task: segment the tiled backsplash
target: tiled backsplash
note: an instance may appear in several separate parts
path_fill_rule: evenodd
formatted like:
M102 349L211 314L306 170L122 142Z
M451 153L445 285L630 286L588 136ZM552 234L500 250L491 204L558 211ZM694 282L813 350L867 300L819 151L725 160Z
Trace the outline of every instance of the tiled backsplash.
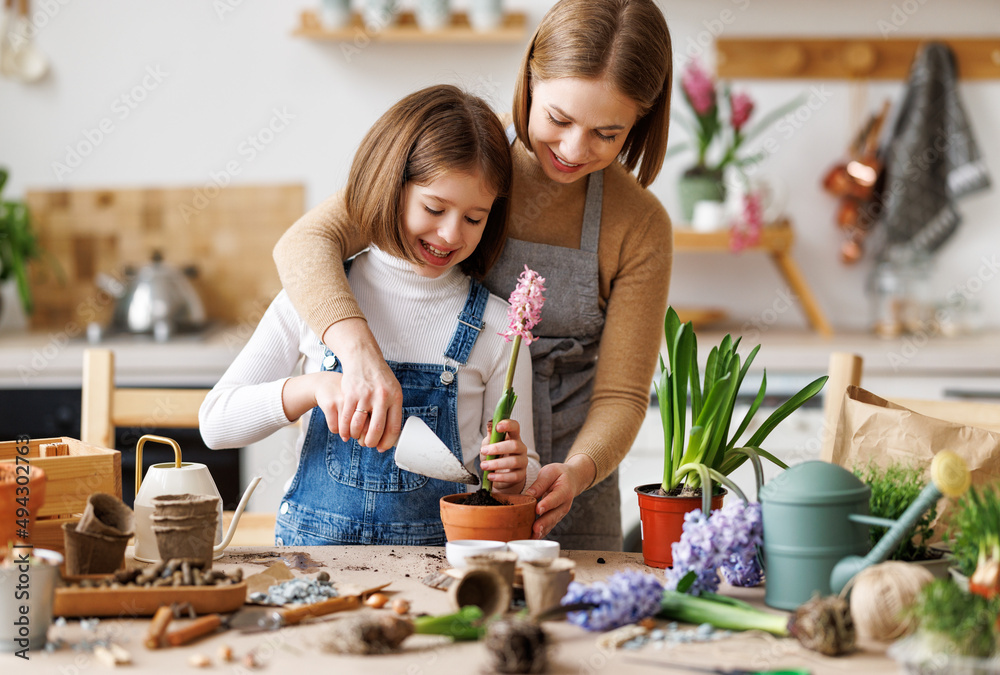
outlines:
M280 235L304 212L304 187L300 185L267 185L218 189L211 185L195 188L49 191L28 191L27 197L42 247L56 259L65 275L65 283L60 283L47 265L35 263L31 280L36 306L30 322L33 329L64 329L70 322L81 328L91 321L107 321L114 301L96 286L95 277L100 272L121 278L126 267L137 268L149 262L155 250L161 252L166 263L178 268L193 266L198 270L193 282L202 299L209 319L229 323L255 322L281 286L270 252Z

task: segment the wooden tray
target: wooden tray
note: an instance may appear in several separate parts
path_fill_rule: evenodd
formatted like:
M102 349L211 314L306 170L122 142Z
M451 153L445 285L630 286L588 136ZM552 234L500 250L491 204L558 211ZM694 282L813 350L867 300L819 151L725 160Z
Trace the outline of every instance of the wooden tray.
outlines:
M147 587L97 588L62 587L55 589L53 615L67 617L113 617L126 618L152 616L160 606L175 603L190 603L197 614L222 613L234 611L243 605L246 599L247 585L244 581L237 584L216 587L212 586Z

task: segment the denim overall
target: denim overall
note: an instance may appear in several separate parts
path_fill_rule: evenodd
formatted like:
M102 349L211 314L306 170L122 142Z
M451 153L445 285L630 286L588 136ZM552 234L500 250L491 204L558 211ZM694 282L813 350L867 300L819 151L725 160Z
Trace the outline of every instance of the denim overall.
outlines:
M533 385L535 442L542 465L564 461L589 412L598 352L605 319L599 305L598 245L603 201L603 170L588 175L580 248L574 249L508 238L501 256L483 281L495 295L506 298L513 289L525 264L545 277L547 290L541 321L533 332L538 339L530 345L533 369ZM570 512L553 529L548 537L561 543L564 548L583 550L622 550L621 512L618 473L616 468L608 477L574 499ZM516 134L511 126L507 131L509 142L515 142Z
M276 544L297 546L370 544L379 545L444 545L445 539L439 508L440 497L465 491L465 485L426 477L400 469L394 462L395 447L383 453L362 446L353 438L346 443L336 434L330 434L323 412L318 407L313 409L295 477L279 508L276 526ZM457 368L444 364L399 363L389 361L389 365L402 387L404 420L411 416L420 416L462 463L462 451L457 412ZM464 366L484 325L483 316L489 293L477 280L470 279L470 290L445 356L451 361ZM339 359L327 349L322 370L342 372Z

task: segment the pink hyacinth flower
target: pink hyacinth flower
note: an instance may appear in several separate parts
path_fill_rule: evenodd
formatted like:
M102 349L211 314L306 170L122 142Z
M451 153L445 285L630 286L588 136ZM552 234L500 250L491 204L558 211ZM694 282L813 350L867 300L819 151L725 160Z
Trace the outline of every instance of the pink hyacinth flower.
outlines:
M755 105L754 101L746 93L740 92L731 94L730 98L731 114L731 122L735 131L739 132L745 124L753 112Z
M707 114L715 104L716 97L715 84L705 71L701 67L697 61L692 61L685 70L682 76L682 87L694 110L699 116Z
M516 289L510 294L508 316L510 321L508 330L499 334L509 341L518 336L522 338L525 344L531 344L535 339L530 330L541 320L541 311L545 298L541 295L545 290L545 279L525 265L525 271L520 274Z
M758 244L762 235L763 221L763 208L760 192L748 192L744 197L744 211L742 217L732 227L730 231L730 248L735 254Z

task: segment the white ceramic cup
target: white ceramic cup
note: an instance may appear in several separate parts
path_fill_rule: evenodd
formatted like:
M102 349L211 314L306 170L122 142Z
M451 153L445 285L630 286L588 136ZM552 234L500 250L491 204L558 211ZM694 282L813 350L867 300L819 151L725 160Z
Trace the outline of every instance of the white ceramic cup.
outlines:
M415 11L415 15L418 26L423 30L429 31L440 30L449 25L451 19L450 4L450 0L417 0Z
M468 556L494 552L500 552L508 550L505 542L486 540L471 540L458 540L446 542L446 557L449 563L456 569L466 569L466 559Z
M549 540L515 540L507 543L508 550L516 554L519 562L551 561L558 557L560 552L560 546L558 542Z
M726 228L727 220L726 206L724 202L702 200L697 202L694 207L692 221L691 225L694 230L700 232L711 232Z
M494 30L502 24L503 20L503 5L502 0L470 0L468 15L470 23L473 29L479 31L487 31Z

